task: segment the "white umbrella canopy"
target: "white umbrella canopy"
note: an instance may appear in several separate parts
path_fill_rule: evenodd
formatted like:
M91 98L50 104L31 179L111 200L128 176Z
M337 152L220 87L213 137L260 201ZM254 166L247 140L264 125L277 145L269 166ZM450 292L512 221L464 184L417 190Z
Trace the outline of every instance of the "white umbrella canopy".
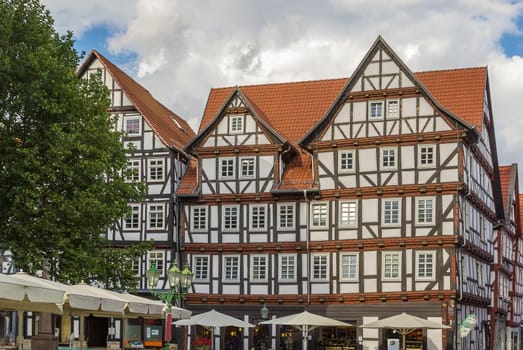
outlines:
M261 322L259 324L266 324L285 325L292 326L302 331L302 345L303 350L306 350L308 345L308 336L310 331L318 327L327 326L341 326L348 327L353 325L338 320L315 314L311 313L307 311L303 311L303 312L269 320Z
M417 329L438 329L451 328L451 327L434 322L403 312L403 313L361 325L362 328L374 328L391 329L395 330L402 335L402 349L405 350L405 339L406 335Z
M174 306L171 307L171 312L173 319L188 319L191 317L192 313L192 311L182 308Z
M0 309L12 309L20 311L48 312L59 314L63 313L63 307L65 295L65 291L58 287L47 284L44 279L19 272L13 275L0 274Z
M224 314L212 309L210 311L190 317L189 319L183 319L173 322L173 324L178 325L198 325L206 327L224 327L231 326L245 328L252 327L256 326L250 323L249 323L228 315Z

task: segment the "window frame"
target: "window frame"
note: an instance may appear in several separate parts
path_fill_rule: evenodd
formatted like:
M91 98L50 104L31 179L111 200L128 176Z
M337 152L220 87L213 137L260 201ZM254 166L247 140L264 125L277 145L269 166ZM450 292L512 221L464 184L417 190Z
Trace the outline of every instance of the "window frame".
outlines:
M153 202L149 203L147 203L147 228L151 230L162 230L165 228L166 224L166 218L165 216L166 212L165 207L165 203ZM153 213L152 208L152 207L161 208L161 226L153 226L152 223L152 218L151 214ZM154 211L155 214L159 213L159 211Z
M387 119L398 119L400 116L400 100L398 99L391 99L386 101L386 115ZM390 107L392 104L396 104L396 110L391 113L391 111Z
M240 255L231 255L227 254L229 255L223 255L222 258L222 282L225 283L236 283L240 281L241 263L240 259ZM234 269L235 269L236 274L236 278L227 278L229 268ZM236 261L235 265L231 265L229 266L227 262L228 259L233 259ZM234 271L231 271L231 275L234 272Z
M244 130L245 115L240 114L236 114L234 115L230 115L228 119L229 122L228 127L229 134L238 134L243 132Z
M402 211L401 209L402 203L401 199L397 198L385 198L383 199L382 200L381 206L382 214L382 219L381 217L382 226L389 227L396 227L401 225L402 217L401 219ZM397 222L386 222L386 216L387 212L386 203L388 202L396 202L397 204ZM390 215L392 219L394 216L393 208L390 208L391 212Z
M239 170L240 174L239 178L255 178L256 174L256 158L254 157L241 157L239 161L240 163ZM246 175L244 172L244 162L246 161L252 161L252 164L248 164L248 172Z
M431 145L425 144L422 144L418 145L418 167L421 168L434 168L435 166L435 149L436 149L435 145L429 144ZM424 157L423 152L422 154L423 149L430 149L431 151L431 162L429 163L422 163L424 162L423 157Z
M340 281L359 281L359 255L358 253L354 253L344 252L345 253L340 253L340 269L339 273ZM351 270L351 266L354 265L354 276L352 277L345 277L344 272L344 267L347 266L344 262L344 257L347 257L345 256L354 257L355 261L353 265L350 261L347 268Z
M141 205L139 204L129 204L129 207L131 207L131 211L125 217L124 215L123 229L126 231L139 231L141 228ZM133 218L132 222L134 222L134 217L136 214L136 227L134 224L130 226L128 224L128 215L131 215Z
M397 170L398 168L398 162L399 158L398 149L397 147L382 147L384 148L380 148L380 169L383 170ZM392 150L393 154L391 155L391 154L385 155L385 152L391 152ZM392 155L393 159L393 165L390 165L391 162L390 159ZM384 164L387 159L388 164Z
M329 207L328 202L310 202L310 229L323 229L329 227ZM324 208L324 210L320 209L319 216L316 216L315 207L320 207L320 206Z
M339 203L339 227L344 228L352 228L357 227L358 223L358 201L356 200L341 200L337 203ZM344 222L343 217L345 213L343 207L344 203L349 205L353 204L354 206L354 222L351 223L350 220L348 222ZM350 206L348 211L346 216L350 217L351 215Z
M249 207L249 230L255 232L262 232L267 231L267 221L268 215L267 205L265 204L251 204ZM255 213L255 209L263 209L263 226L254 227L255 219L256 218L260 216L259 212ZM258 222L260 221L258 218Z
M401 281L402 275L402 252L398 251L385 251L381 253L382 265L382 280L385 281ZM386 276L387 272L387 264L386 260L388 255L393 255L397 256L398 259L397 264L397 270L398 276L395 277L391 276ZM389 271L392 273L393 271L394 270Z
M434 281L436 278L436 269L435 271L436 263L436 252L432 250L417 250L415 253L415 267L416 265L415 277L416 281ZM421 255L430 255L432 259L431 264L431 276L427 276L427 273L425 272L425 276L420 276L421 268L422 264L420 260ZM426 267L427 263L426 260L423 264L425 265L425 271L428 269Z
M250 264L250 279L248 279L252 282L267 282L268 280L268 276L269 270L268 266L269 262L269 259L267 254L253 254L249 256ZM255 273L255 268L257 267L263 269L264 277L260 278L256 278L254 277ZM255 261L257 259L263 259L264 261L263 266L261 265L257 265Z
M192 267L193 265L194 281L197 282L209 282L210 280L210 256L208 255L196 254L197 255L193 255L192 260L193 262ZM200 261L206 260L206 266L201 265L199 259L203 259ZM205 276L207 277L199 277L204 274L200 271L204 269L205 267Z
M127 170L130 176L126 176L126 182L140 182L141 178L141 163L140 159L128 159L127 162Z
M206 232L208 227L208 208L209 207L200 205L198 206L191 206L190 209L191 217L190 215L191 221L191 225L190 223L191 231L192 232ZM196 227L195 224L196 222L195 217L198 217L198 222L201 223L202 220L201 216L202 212L201 211L203 211L203 227L201 227L201 224ZM196 213L196 211L199 211L199 213Z
M295 283L297 280L297 264L298 266L297 258L297 254L289 254L278 254L278 281L281 283ZM292 277L289 278L290 273L289 272L289 267L284 274L283 267L284 267L283 263L284 257L287 261L285 266L287 267L291 266L288 263L289 259L292 258Z
M234 178L235 170L235 158L233 157L226 157L224 158L219 158L220 166L219 172L220 178L221 179L232 179ZM226 172L225 176L224 174L224 169Z
M141 136L142 132L142 117L139 115L131 115L129 116L123 116L123 132L124 130L126 136L129 137L136 137ZM128 122L132 122L133 121L138 121L138 125L137 132L129 132L129 130L134 130L134 128L132 129L128 128Z
M153 261L158 262L159 261L161 262L160 266L157 262L156 264L156 269L158 270L160 278L161 277L165 277L165 251L159 250L152 250L147 252L147 271L152 266L151 262ZM157 257L153 258L152 255L157 255L162 257Z
M435 221L435 214L436 212L435 208L436 204L435 197L434 197L428 196L430 197L416 197L415 200L415 212L416 224L419 225L434 225ZM424 202L430 201L432 206L430 210L430 216L431 220L429 221L426 220L422 221L420 219L420 210L424 210L425 214L424 215L426 218L427 214L427 209L425 208L421 208L420 202L422 201L426 201Z
M165 173L166 163L164 158L151 158L147 160L147 181L150 182L161 182L165 180ZM157 164L152 165L154 164L153 163L159 163ZM157 175L160 174L160 176ZM154 173L154 178L153 176Z
M296 224L296 207L294 203L290 202L286 202L284 203L278 203L277 206L277 221L278 219L277 229L280 231L290 231L295 230ZM286 217L284 221L286 224L285 226L282 226L282 208L284 207L288 208L286 209L292 208L292 215L290 219L288 218L289 214L290 213L286 210L284 214ZM292 226L286 226L289 221L291 222Z
M353 150L342 150L344 151L339 151L338 156L338 169L339 173L352 173L356 171L355 167L356 157L356 152ZM343 164L349 161L343 157L350 155L350 164L351 162L350 167L343 167L347 164Z
M311 253L311 281L322 282L329 281L330 271L330 253ZM319 270L320 276L316 276L316 272L317 267ZM317 261L317 257L321 259L320 261Z
M369 121L378 120L383 120L384 118L384 101L382 100L377 100L373 101L369 101L368 108L368 119ZM379 113L375 113L374 106L380 106L379 109Z
M241 219L240 210L240 206L238 205L223 205L221 209L222 211L222 231L227 232L239 232L240 228L240 217ZM227 227L227 223L228 219L232 224L234 220L236 222L235 227ZM233 209L235 212L235 216L231 216ZM227 213L228 210L231 210L231 212Z

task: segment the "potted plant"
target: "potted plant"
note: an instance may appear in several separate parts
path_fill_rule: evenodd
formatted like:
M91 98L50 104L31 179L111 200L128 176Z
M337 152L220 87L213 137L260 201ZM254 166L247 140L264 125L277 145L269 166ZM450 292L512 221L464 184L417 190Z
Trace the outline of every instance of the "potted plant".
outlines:
M209 338L198 338L193 341L193 344L196 350L209 350L212 345L212 340Z

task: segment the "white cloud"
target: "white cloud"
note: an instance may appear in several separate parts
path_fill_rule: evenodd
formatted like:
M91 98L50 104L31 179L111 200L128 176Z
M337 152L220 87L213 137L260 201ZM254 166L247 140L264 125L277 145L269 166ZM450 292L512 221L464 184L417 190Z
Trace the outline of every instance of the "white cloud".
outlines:
M201 116L210 87L245 84L344 77L350 76L355 68L378 35L382 36L413 71L488 65L499 154L502 163L518 162L523 164L523 138L519 135L523 127L523 118L519 115L523 108L523 61L521 57L505 57L500 46L500 38L505 33L519 33L515 20L523 14L523 2L503 0L442 0L437 2L422 0L335 0L319 2L311 0L280 1L232 0L213 1L209 0L114 0L74 1L44 0L56 18L57 28L66 28L81 32L95 25L112 26L119 29L109 41L111 53L132 52L137 55L135 66L126 72L137 72L137 79L161 101L183 117L195 123Z

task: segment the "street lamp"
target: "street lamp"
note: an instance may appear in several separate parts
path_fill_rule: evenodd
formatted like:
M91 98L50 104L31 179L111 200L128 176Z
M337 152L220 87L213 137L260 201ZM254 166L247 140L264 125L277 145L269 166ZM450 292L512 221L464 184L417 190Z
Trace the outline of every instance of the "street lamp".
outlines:
M182 272L180 271L175 262L167 272L167 277L170 289L166 292L157 292L155 289L160 277L160 273L155 263L152 263L146 274L146 279L152 295L156 296L167 304L168 310L170 311L174 301L178 307L180 301L186 298L188 290L192 283L194 275L187 265Z
M267 348L266 339L267 335L265 331L266 329L265 327L269 328L268 327L268 325L262 325L261 334L261 350L266 350ZM262 321L267 320L268 320L269 310L264 303L263 306L260 311Z

